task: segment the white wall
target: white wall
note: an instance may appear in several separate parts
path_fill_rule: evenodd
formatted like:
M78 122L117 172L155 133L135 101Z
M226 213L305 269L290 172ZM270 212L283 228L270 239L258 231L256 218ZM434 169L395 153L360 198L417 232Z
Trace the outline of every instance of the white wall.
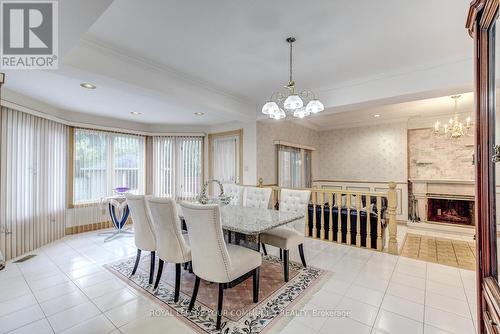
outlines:
M210 133L222 132L243 129L243 184L250 185L257 185L257 173L256 168L257 164L256 153L256 124L255 120L250 122L233 122L216 125L210 127ZM205 161L206 171L208 168L208 160ZM206 159L207 155L205 155Z

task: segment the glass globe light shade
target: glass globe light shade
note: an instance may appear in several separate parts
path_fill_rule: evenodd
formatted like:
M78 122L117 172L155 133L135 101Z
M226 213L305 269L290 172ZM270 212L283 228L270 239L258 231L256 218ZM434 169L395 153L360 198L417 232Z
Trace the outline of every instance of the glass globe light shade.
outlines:
M296 110L295 109L293 116L299 118L303 118L310 115L310 112L307 111L306 108L302 107Z
M320 101L316 99L314 100L312 100L307 104L306 109L309 113L318 113L324 110L324 106L321 101Z
M270 102L265 103L263 107L262 108L262 113L266 115L272 115L278 113L279 111L280 110L278 105L274 102L270 101Z
M303 102L301 98L297 95L291 95L287 97L284 103L284 108L288 110L295 110L303 107Z
M269 117L273 119L278 120L282 119L286 117L286 113L282 109L278 108L278 112L274 113L275 114L270 114Z

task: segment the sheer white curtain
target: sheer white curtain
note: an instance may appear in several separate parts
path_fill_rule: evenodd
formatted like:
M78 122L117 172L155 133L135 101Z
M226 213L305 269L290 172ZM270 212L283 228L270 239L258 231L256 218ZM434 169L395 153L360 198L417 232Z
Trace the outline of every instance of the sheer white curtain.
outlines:
M239 157L238 151L239 147L239 137L235 136L233 137L225 137L215 138L213 141L213 177L223 183L238 183Z
M203 179L203 137L195 136L157 136L153 137L152 160L153 179L152 184L153 192L155 196L162 196L171 197L177 199L192 199L199 193Z
M65 125L21 112L6 108L1 108L0 119L0 251L9 259L20 255L64 236L65 224L65 213L67 202L66 192L67 178L66 170L68 129Z

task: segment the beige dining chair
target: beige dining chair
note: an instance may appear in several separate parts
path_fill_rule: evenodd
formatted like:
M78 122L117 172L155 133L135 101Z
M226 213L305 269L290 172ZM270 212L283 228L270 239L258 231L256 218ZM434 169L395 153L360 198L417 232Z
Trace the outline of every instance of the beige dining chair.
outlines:
M260 235L260 242L262 243L264 254L268 254L264 245L270 245L280 248L280 254L283 253L283 261L284 281L289 282L289 250L294 247L298 247L299 253L303 266L307 267L304 254L303 245L305 239L304 232L305 216L307 212L311 191L307 190L301 190L281 189L281 199L279 203L279 211L289 213L289 212L303 214L303 218L285 226L275 228Z
M181 205L185 220L191 245L192 269L196 277L192 297L189 306L189 312L193 309L196 299L201 279L210 282L218 283L218 299L216 327L218 331L221 327L221 320L224 289L232 288L247 277L253 276L253 302L258 303L259 283L259 273L262 262L261 254L251 249L231 244L226 244L224 240L220 213L218 204L203 205L184 202Z
M174 302L179 301L181 270L181 264L191 262L191 251L180 229L179 218L175 201L170 198L160 198L148 197L146 201L148 207L150 211L155 232L157 244L157 254L159 258L159 264L154 289L157 289L161 279L164 263L171 263L175 264L175 279Z
M155 260L155 252L157 248L155 236L150 214L146 206L146 200L144 195L139 195L127 194L125 195L130 212L133 221L135 242L137 249L135 264L131 274L131 276L135 275L141 258L141 251L147 251L151 252L150 267L149 280L149 284L153 283Z

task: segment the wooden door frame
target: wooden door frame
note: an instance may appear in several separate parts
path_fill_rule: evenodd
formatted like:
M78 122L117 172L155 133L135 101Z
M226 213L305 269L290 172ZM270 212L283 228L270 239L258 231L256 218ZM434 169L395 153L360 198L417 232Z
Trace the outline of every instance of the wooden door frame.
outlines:
M243 185L243 128L235 130L208 134L208 179L213 179L213 157L212 147L214 139L219 138L227 137L238 136L239 140L238 156L238 164L239 162L238 171L239 177L238 184Z
M477 256L476 260L477 294L477 324L479 333L500 333L500 290L497 278L498 267L496 249L495 191L495 167L492 161L492 149L495 142L495 78L494 67L491 62L495 46L493 28L498 16L499 0L474 0L470 6L466 25L470 35L474 40L475 80L476 144L475 142L476 168L476 234Z

